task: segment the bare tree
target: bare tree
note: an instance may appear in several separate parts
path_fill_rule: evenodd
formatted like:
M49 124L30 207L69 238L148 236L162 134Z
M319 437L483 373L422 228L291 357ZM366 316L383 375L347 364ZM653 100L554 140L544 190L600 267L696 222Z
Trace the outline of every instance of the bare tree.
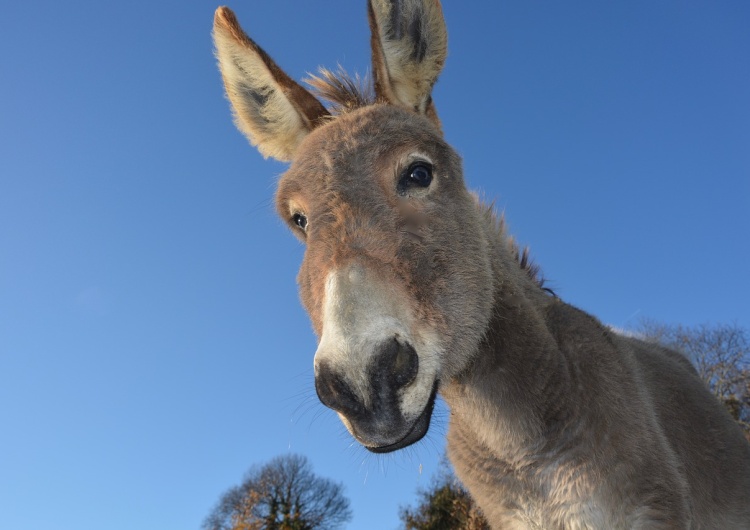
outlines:
M735 324L701 325L690 327L679 325L668 325L649 320L643 320L638 326L636 332L648 340L655 341L682 352L693 362L700 376L743 429L746 437L750 440L750 338L747 330Z
M343 494L343 486L315 475L307 459L299 455L278 456L262 467L251 469L241 485L233 487L223 494L216 506L201 525L204 530L309 530L338 528L352 518L348 500Z

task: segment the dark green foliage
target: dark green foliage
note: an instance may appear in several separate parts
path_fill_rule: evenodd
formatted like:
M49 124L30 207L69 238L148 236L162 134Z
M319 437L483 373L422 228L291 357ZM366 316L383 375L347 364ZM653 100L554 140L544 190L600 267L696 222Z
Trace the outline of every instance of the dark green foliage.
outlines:
M419 503L416 507L401 508L400 515L404 530L489 530L488 524L468 493L458 481L453 474L448 463L444 460L438 473L433 480L430 489L418 491Z

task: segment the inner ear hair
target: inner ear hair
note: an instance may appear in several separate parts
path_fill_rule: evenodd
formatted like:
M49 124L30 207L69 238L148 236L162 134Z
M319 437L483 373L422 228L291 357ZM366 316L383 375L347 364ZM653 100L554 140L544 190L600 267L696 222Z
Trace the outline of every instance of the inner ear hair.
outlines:
M221 7L215 12L213 33L217 57L228 98L231 103L237 126L259 150L264 155L284 161L290 160L300 142L309 132L322 123L329 113L321 102L287 75L260 46L247 36L239 24L235 15L229 8Z
M376 94L379 99L424 114L439 126L439 122L431 97L432 89L443 67L447 53L447 33L440 3L436 0L370 0L368 4L368 15L371 31L372 60Z

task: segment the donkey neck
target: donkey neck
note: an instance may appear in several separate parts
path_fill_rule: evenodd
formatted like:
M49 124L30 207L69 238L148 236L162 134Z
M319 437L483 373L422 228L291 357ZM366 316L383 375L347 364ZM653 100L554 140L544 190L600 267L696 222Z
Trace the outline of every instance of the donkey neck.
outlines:
M563 303L544 292L520 267L509 251L505 241L499 241L495 246L493 263L494 275L493 313L483 339L479 344L473 361L465 371L443 386L442 394L452 411L451 430L470 431L477 442L491 449L496 457L512 465L521 465L534 455L544 451L551 429L560 424L569 424L576 413L571 394L573 387L569 362L559 350L553 335L547 328L545 315L550 305Z

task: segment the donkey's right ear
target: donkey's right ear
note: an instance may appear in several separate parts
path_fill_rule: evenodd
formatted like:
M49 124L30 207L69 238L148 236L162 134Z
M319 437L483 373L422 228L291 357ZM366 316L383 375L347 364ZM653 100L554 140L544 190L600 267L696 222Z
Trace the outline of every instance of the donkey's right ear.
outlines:
M306 135L322 122L329 113L320 101L282 71L270 57L244 33L232 11L226 7L219 7L215 13L213 32L216 54L227 94L233 108L236 125L258 149L264 157L272 157L282 161L290 161L299 144Z
M443 67L447 53L447 32L439 0L368 0L368 14L371 30L371 42L375 91L378 98L427 116L439 127L440 123L431 98L432 89Z

